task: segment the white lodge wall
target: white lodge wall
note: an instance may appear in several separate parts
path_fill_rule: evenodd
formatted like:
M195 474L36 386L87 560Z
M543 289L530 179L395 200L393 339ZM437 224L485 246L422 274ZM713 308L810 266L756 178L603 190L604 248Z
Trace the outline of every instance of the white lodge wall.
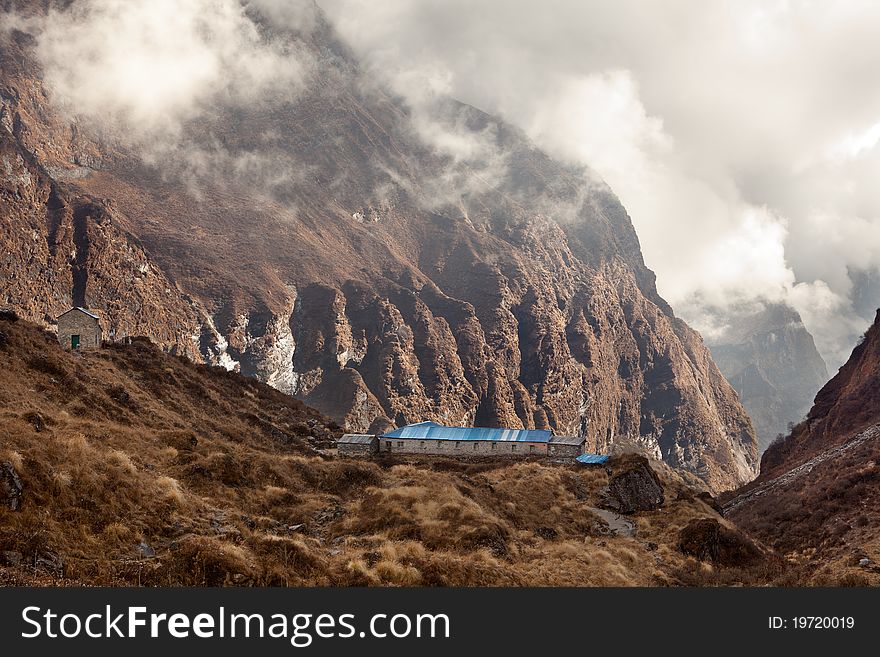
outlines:
M380 437L380 452L417 454L454 455L459 457L476 456L514 456L547 455L547 443L539 443L515 441L463 440L412 439Z

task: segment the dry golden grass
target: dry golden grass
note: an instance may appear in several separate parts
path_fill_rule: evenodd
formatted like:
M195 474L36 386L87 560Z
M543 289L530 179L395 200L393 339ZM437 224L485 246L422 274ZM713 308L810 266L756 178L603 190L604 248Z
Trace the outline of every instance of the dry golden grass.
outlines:
M2 324L9 341L0 350L0 459L12 463L25 486L21 512L0 511L0 550L22 553L26 567L0 567L0 581L8 584L249 585L495 586L500 585L667 585L718 581L677 550L677 532L693 518L717 516L679 476L658 464L668 501L664 509L639 515L634 539L615 535L590 509L597 507L609 478L605 469L535 463L371 462L329 458L309 446L339 434L339 429L302 404L255 381L164 354L143 341L84 354L65 354L51 336L23 322ZM64 560L63 574L37 564L54 554Z

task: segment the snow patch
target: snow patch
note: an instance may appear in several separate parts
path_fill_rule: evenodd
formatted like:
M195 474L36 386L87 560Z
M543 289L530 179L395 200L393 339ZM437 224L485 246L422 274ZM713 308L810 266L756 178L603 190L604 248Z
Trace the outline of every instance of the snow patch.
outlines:
M204 318L207 327L214 337L213 344L208 345L209 354L204 354L209 363L213 365L222 367L229 371L240 371L240 363L231 357L227 351L229 345L227 340L218 330L212 317L206 314Z
M287 311L274 317L267 328L266 334L259 339L260 345L254 344L256 349L262 352L259 356L258 376L267 384L280 391L291 395L295 394L300 378L294 370L293 361L296 348L296 342L290 327L292 318L295 311L298 293L295 287L287 286L291 296Z

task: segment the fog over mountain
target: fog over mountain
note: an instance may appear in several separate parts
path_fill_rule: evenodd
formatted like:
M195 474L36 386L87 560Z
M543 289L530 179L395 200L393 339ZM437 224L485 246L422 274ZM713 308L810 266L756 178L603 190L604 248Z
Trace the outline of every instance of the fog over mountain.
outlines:
M72 304L100 313L108 336L147 335L164 349L256 377L304 401L350 431L376 433L426 419L450 425L549 429L559 434L584 436L587 449L600 453L638 449L698 476L714 491L733 489L756 475L757 439L748 416L698 334L676 315L658 292L626 207L594 168L547 155L521 128L465 103L417 76L402 90L403 75L388 75L347 45L358 40L312 2L197 0L191 3L95 0L34 2L3 0L0 64L0 244L7 255L0 263L0 296L26 319L49 326Z
M874 35L880 26L880 8L869 3L826 4L749 2L663 3L552 0L546 2L355 0L324 0L319 3L347 44L410 104L425 139L461 158L480 146L418 117L436 95L449 95L506 118L554 156L591 167L617 192L633 217L649 265L657 272L659 289L679 313L709 337L723 333L730 318L784 301L798 310L833 372L843 361L872 316L876 299L861 304L861 282L876 274L880 255L880 200L870 192L880 165L880 99L870 66ZM40 22L40 50L48 86L81 115L117 119L118 135L148 147L154 161L180 146L182 121L198 120L218 96L232 103L295 95L315 63L310 55L281 38L263 42L249 16L259 15L273 24L296 30L313 29L315 11L311 2L252 1L202 0L187 3L90 0ZM277 188L295 175L298 163L251 152L248 158L202 147L185 150L189 176L199 177L212 162Z
M725 309L734 306L734 315L760 310L762 303L786 301L798 310L832 372L840 366L872 317L878 298L861 304L859 282L876 274L880 255L880 198L874 192L880 162L880 90L875 83L876 35L880 26L880 6L872 2L663 2L552 0L546 2L438 0L325 0L321 3L350 44L410 98L431 90L447 93L522 126L537 143L558 157L589 164L612 186L632 215L649 266L657 272L659 289L676 310L706 335L724 332Z

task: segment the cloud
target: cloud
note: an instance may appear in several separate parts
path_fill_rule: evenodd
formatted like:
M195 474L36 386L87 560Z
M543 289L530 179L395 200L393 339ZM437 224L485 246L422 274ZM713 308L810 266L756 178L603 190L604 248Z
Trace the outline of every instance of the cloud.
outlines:
M279 89L286 92L301 86L305 72L300 53L291 51L291 44L268 39L235 0L192 0L183 4L172 0L89 0L73 4L69 10L50 12L38 36L37 54L45 69L44 80L58 102L72 109L78 116L107 122L108 117L138 139L180 131L181 124L194 119L219 99L231 103L243 104Z
M874 288L864 286L880 264L880 197L874 191L880 168L880 89L875 82L880 5L870 2L824 3L757 0L647 3L634 0L547 0L541 4L520 0L422 0L322 0L322 5L348 42L374 70L405 86L423 76L440 81L446 92L525 129L536 142L554 156L591 166L611 185L633 218L648 265L658 273L658 287L681 315L698 326L707 317L723 318L724 305L734 314L743 303L785 299L799 310L831 367L840 365L873 314L853 302Z
M745 305L782 300L799 309L831 367L840 364L869 319L880 256L880 197L873 191L880 176L880 87L875 82L880 5L870 2L824 3L762 0L646 3L638 0L480 0L322 0L321 5L343 38L362 59L363 80L379 79L408 103L414 133L448 164L424 196L432 204L445 204L500 177L507 165L492 128L472 132L462 111L438 111L438 99L452 96L518 125L553 156L595 170L621 198L634 221L648 265L657 272L659 289L683 317L709 334ZM234 177L274 195L305 173L272 134L233 144L222 138L226 119L249 109L292 103L316 76L341 75L299 42L321 22L312 1L254 0L81 0L42 19L17 22L37 35L38 51L52 96L81 121L102 126L106 137L137 148L147 161L165 166L196 188L204 178Z
M304 174L291 155L273 146L272 135L257 135L249 142L230 143L224 139L223 125L245 112L297 101L317 63L291 30L310 31L315 10L311 2L283 3L261 0L243 4L235 0L190 0L184 3L168 0L80 0L61 10L50 10L45 16L18 22L36 37L36 55L44 70L44 82L54 104L106 141L134 150L166 175L185 181L195 193L208 181L236 182L272 195ZM279 21L286 30L269 29Z

